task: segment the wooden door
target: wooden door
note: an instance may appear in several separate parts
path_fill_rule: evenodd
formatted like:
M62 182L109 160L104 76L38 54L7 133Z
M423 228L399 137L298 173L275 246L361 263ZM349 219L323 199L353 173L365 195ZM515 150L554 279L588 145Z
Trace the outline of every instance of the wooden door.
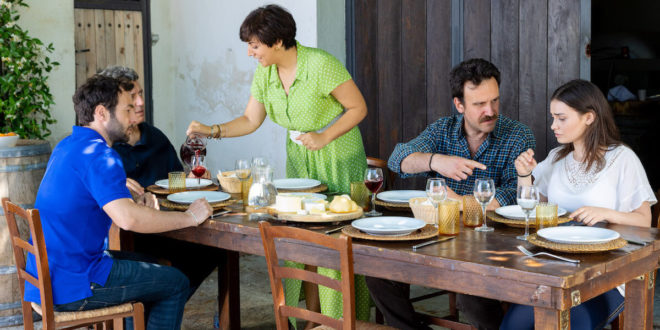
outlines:
M144 65L142 12L136 11L95 9L85 9L77 8L74 10L75 22L76 75L76 87L80 86L88 78L109 65L120 65L135 69L139 76L140 85L144 87Z
M588 76L588 58L585 62L584 47L588 41L584 36L589 0L347 0L347 6L354 19L348 20L348 35L354 39L349 43L348 66L367 103L369 114L360 126L364 138L367 155L387 159L398 142L406 142L420 134L426 126L441 117L449 115L454 111L447 77L451 68L465 59L480 57L493 62L501 71L501 114L520 121L529 126L534 132L539 160L557 143L550 129L549 98L554 89L570 79ZM425 180L417 179L397 180L394 187L423 189Z

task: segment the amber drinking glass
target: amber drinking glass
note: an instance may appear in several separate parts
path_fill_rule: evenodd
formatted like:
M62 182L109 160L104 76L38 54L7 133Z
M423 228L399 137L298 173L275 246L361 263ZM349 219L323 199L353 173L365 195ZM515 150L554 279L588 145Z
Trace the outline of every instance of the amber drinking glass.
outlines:
M186 187L185 182L186 184L186 176L185 172L181 171L177 171L175 172L169 172L168 175L168 187L169 193L173 193L185 191Z
M481 226L483 222L483 215L481 206L474 196L470 195L464 195L462 201L463 199L463 226L468 227L475 228Z
M459 234L460 222L460 202L455 200L444 200L439 202L437 207L438 213L438 233L441 235L448 235L455 236Z
M543 228L553 227L558 225L558 208L556 204L552 203L539 203L536 207L536 216L535 220L536 230L537 231Z

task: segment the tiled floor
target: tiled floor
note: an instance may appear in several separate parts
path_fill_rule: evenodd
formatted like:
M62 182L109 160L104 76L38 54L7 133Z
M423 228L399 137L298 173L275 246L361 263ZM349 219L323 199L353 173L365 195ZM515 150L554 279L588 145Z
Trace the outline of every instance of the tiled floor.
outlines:
M249 255L242 255L240 259L241 289L240 295L241 303L241 323L242 329L263 330L275 329L269 281L264 257ZM217 273L213 272L202 285L186 306L182 329L212 329L216 307L217 283ZM445 296L421 302L416 305L416 309L431 313L446 314L448 306ZM654 318L654 329L660 329L660 290L656 288L656 292L654 304L655 311ZM422 294L429 289L412 286L413 296ZM15 330L23 329L22 327L11 327L2 329ZM39 323L35 329L41 329Z

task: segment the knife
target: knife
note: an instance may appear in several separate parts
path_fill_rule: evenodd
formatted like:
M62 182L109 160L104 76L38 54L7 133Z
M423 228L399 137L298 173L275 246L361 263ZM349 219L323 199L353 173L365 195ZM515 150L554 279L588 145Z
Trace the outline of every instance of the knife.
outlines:
M443 237L436 240L429 241L419 244L415 245L412 247L413 251L415 251L420 248L437 243L453 239L456 236L449 236L447 237Z
M640 246L645 246L650 242L647 242L640 240L633 239L627 238L626 241L631 244L642 245Z

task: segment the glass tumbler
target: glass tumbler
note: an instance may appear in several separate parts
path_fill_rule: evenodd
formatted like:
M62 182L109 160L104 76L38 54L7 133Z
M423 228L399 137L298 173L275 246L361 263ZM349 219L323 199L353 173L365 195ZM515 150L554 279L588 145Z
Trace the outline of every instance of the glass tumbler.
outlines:
M551 203L539 203L536 207L536 216L535 220L536 230L537 231L543 228L553 227L558 225L558 209L557 204Z
M369 197L370 193L363 181L357 181L355 182L351 182L350 187L350 198L355 201L358 206L362 207L364 211L367 211L369 207Z
M173 193L185 191L186 187L186 176L185 172L181 171L174 172L168 172L168 187L169 193Z
M481 226L483 221L483 215L481 206L473 195L464 195L463 198L463 226L468 227L475 228Z
M460 224L460 202L455 200L445 200L438 203L438 233L441 235L450 235L455 236L459 234Z

